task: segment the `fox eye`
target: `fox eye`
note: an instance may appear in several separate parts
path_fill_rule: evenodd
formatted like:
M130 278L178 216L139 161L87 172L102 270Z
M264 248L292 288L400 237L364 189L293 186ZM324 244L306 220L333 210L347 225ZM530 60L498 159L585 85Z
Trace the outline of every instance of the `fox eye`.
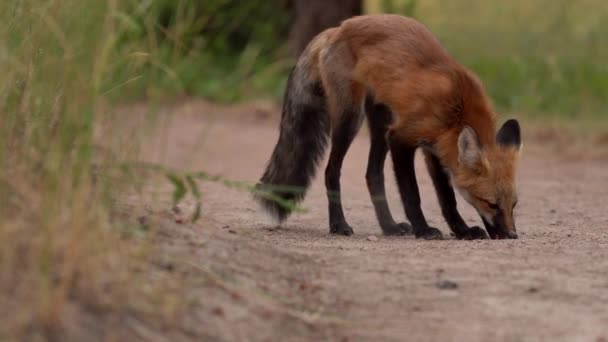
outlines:
M497 210L499 209L499 205L496 203L491 202L485 199L478 197L476 197L478 200L484 202L489 208L493 210Z

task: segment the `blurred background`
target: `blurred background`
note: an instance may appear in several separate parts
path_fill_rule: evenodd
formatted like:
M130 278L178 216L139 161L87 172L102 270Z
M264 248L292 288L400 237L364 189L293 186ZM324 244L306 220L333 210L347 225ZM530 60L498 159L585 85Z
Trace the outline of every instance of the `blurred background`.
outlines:
M428 0L424 1L409 0L323 1L276 0L243 2L235 1L141 1L128 8L117 24L122 25L121 45L126 49L137 43L139 49L153 53L142 70L144 77L134 89L136 95L152 91L189 94L220 101L237 101L264 95L280 99L286 72L311 38L323 29L336 25L345 18L364 13L397 13L415 17L427 25L458 60L479 74L499 108L504 111L524 112L531 115L561 115L565 117L588 115L600 117L608 80L605 62L608 52L603 35L607 28L608 7L600 1L588 0L578 2L541 0L504 2L467 0L449 1ZM151 31L155 32L154 39L150 40Z
M346 18L365 13L398 13L416 18L430 28L455 58L480 76L499 112L525 119L529 127L539 127L538 141L573 134L586 143L588 152L608 143L608 114L605 107L608 94L608 6L604 0L448 0L245 0L3 0L0 4L0 210L0 322L0 338L19 336L52 336L74 301L96 312L115 312L125 309L157 315L152 303L160 301L168 308L175 285L170 278L152 276L144 270L154 249L142 222L135 224L116 209L116 198L137 185L140 170L132 166L142 146L137 132L126 137L113 134L126 126L125 106L145 103L167 106L183 98L195 98L224 105L263 100L279 105L288 73L299 53L314 35ZM197 194L191 179L168 172L169 180L175 187L174 198L179 198L187 191Z

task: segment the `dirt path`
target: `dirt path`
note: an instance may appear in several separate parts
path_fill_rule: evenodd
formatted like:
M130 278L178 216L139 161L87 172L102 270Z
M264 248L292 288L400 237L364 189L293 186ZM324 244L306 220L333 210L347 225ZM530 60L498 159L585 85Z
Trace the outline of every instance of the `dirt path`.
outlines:
M162 251L198 274L188 273L184 279L207 279L188 290L187 296L194 298L188 312L178 323L180 330L171 334L183 338L236 341L332 340L411 341L607 341L608 334L608 162L558 161L527 147L521 164L517 221L521 239L514 241L419 241L406 237L382 237L376 222L364 179L368 147L367 134L362 131L345 159L342 180L346 215L356 234L352 237L329 236L323 183L318 176L304 204L308 212L294 215L281 229L274 229L247 194L212 183L203 183L203 220L195 226L165 224ZM276 118L263 112L252 115L239 115L188 102L176 110L163 140L149 146L148 159L185 170L203 170L229 178L255 182L261 174L278 136ZM432 224L448 235L448 229L441 216L430 181L418 159L418 172L424 211ZM389 201L394 215L402 220L404 216L388 162L386 171ZM473 210L460 199L460 208L466 220L473 224L481 223ZM441 289L437 284L447 281L457 284L456 289ZM370 235L378 236L378 241L367 241ZM163 186L156 190L166 193L167 187Z

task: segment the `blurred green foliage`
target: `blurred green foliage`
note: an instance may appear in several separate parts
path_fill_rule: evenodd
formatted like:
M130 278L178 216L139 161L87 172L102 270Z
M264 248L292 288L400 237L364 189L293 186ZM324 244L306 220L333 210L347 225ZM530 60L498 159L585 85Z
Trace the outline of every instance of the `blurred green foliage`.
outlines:
M516 0L507 2L475 0L440 1L392 0L366 0L366 8L372 12L392 12L413 16L430 27L456 59L479 74L499 110L543 116L554 114L560 117L577 117L581 115L602 117L605 98L608 94L608 45L601 42L608 31L608 7L600 0L585 0L575 4L567 0ZM287 71L293 62L284 51L291 17L284 0L269 1L255 0L245 2L234 0L130 0L121 17L127 31L122 38L122 46L132 51L146 51L147 55L135 58L125 65L125 74L117 74L113 82L119 84L131 80L135 69L141 79L120 93L121 98L145 95L163 95L187 94L206 97L218 101L231 102L263 96L280 99Z
M536 117L555 116L561 118L577 118L583 116L599 119L606 117L605 105L608 92L608 49L605 37L608 32L608 7L603 0L586 0L574 2L566 0L514 0L508 1L462 0L447 1L435 0L416 1L408 0L368 0L368 7L376 12L386 10L390 11L412 15L429 27L457 60L477 73L485 85L499 110L525 114Z
M139 96L144 91L167 95L186 94L206 97L220 101L235 101L253 97L261 93L276 97L280 92L285 74L290 63L283 48L290 18L285 0L267 1L255 0L249 1L227 0L194 1L189 0L129 0L119 16L126 30L120 38L122 47L134 51L145 51L145 55L141 55L125 65L123 74L118 74L115 83L126 82L133 77L134 69L141 77L127 96Z
M562 117L594 116L603 117L605 99L608 94L608 47L603 38L608 31L608 7L600 0L584 0L575 4L567 0L501 1L466 0L443 1L437 0L366 0L366 9L373 12L393 12L413 16L431 28L456 59L479 74L499 110L541 116L552 114ZM288 70L294 61L288 55L285 48L292 15L286 5L287 0L253 0L249 1L227 0L123 0L113 17L120 33L112 47L114 58L112 74L102 80L108 95L120 101L145 98L170 97L183 94L203 97L222 102L231 102L263 97L280 99ZM88 16L86 11L77 15Z

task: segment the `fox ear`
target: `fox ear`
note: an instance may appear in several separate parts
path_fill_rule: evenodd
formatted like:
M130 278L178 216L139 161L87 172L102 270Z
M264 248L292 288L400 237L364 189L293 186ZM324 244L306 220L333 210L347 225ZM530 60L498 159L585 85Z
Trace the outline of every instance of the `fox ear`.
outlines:
M475 169L479 166L483 158L480 144L476 134L472 128L466 125L462 130L458 138L458 143L459 161L463 164L470 168Z
M496 140L499 145L506 147L513 147L517 150L519 150L522 144L521 139L520 127L518 121L514 119L509 119L511 120L506 121L498 132L497 135Z

